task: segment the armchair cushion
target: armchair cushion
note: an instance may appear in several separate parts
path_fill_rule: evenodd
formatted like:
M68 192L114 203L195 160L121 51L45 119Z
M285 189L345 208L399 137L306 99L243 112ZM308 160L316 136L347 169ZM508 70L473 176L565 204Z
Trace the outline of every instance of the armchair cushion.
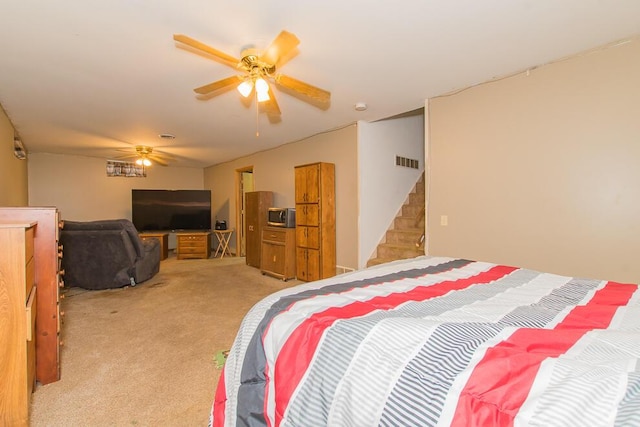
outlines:
M152 277L159 271L160 259L160 242L154 239L142 240L131 222L126 219L116 219L84 222L74 221L65 221L60 234L60 241L63 247L62 267L65 272L64 278L67 285L89 289L100 289L115 288L140 283Z

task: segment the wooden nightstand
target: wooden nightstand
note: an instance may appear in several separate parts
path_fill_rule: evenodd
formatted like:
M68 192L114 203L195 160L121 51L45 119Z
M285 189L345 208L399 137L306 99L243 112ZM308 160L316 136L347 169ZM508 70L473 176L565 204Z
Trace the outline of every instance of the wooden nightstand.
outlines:
M144 232L139 234L140 238L143 240L154 238L158 239L160 242L160 246L161 260L167 259L168 255L168 233L164 233L158 232L157 233L151 232Z
M211 232L185 232L176 234L177 240L177 259L206 259L210 257L211 253Z

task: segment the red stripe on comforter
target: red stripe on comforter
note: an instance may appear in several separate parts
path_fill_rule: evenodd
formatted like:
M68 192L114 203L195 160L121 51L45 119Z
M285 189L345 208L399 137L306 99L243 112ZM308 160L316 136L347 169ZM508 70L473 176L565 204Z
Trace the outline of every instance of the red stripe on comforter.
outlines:
M224 369L221 373L215 395L212 416L213 420L212 427L223 427L225 420L225 407L227 399L226 393L225 378L225 374Z
M451 425L463 427L474 426L511 426L520 408L527 398L541 364L545 359L560 356L574 346L578 340L591 330L607 328L619 307L626 305L638 286L609 282L605 287L596 292L591 300L585 305L576 307L553 329L519 329L506 340L487 350L483 358L474 369L460 395L454 417ZM495 402L502 402L499 407Z
M428 286L421 286L404 293L396 293L385 296L379 296L367 301L358 301L342 307L332 307L311 316L302 323L290 336L282 348L277 359L274 373L275 395L275 426L279 426L292 394L306 371L312 359L318 344L325 330L338 320L363 316L376 310L389 310L409 301L423 301L444 295L450 292L464 289L473 285L487 284L499 279L513 272L517 268L505 266L495 266L487 271L471 277L450 281L446 281ZM271 381L267 373L267 381Z

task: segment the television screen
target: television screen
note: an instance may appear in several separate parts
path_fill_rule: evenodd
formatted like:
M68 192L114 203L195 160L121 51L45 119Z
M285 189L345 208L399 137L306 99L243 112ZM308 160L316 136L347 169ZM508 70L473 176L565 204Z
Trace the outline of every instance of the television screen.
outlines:
M211 190L152 190L132 189L132 221L138 232L147 231L211 230Z

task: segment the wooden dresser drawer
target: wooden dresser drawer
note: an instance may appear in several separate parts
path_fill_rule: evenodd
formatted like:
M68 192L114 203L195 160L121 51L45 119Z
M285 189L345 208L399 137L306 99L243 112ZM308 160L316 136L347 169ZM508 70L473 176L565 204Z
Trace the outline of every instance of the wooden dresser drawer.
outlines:
M207 243L207 241L190 241L186 240L188 241L180 241L179 243L179 247L182 248L187 248L191 247L196 248L202 248L206 247Z
M202 243L207 241L207 235L188 235L184 236L178 236L178 238L182 244L187 244L191 242L200 242Z
M182 253L186 253L192 250L195 251L201 252L207 248L207 247L206 243L196 243L190 242L188 243L184 243L180 244L179 248L180 248L179 252Z
M36 370L36 331L35 327L37 308L37 297L36 288L34 287L31 292L26 307L26 319L27 327L26 332L27 344L26 342L27 350L27 392L29 395L32 393L35 382Z
M25 282L26 288L26 292L25 294L28 298L34 285L35 281L35 263L33 257L27 261L26 266L26 278Z
M286 240L286 230L284 229L280 230L276 230L272 228L263 229L262 234L262 240L265 241L265 240L273 242L279 242L284 243Z
M201 245L199 246L181 246L180 249L180 254L201 254L205 248L206 247Z
M36 290L33 288L28 296L26 307L26 320L27 324L26 335L26 340L30 341L34 340L35 336L35 331L36 309L37 307L36 302Z
M25 263L32 259L34 255L34 227L32 227L26 230L25 241Z

